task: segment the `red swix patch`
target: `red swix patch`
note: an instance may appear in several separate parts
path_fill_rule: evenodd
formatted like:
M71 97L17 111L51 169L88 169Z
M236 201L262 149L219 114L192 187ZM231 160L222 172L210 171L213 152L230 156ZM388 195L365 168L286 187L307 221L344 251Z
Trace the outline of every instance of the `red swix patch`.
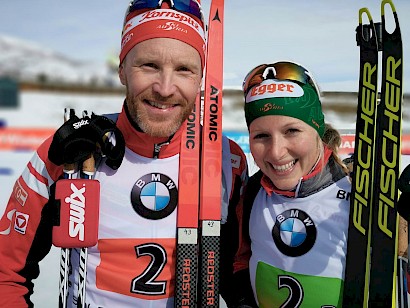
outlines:
M58 247L71 248L90 247L96 245L98 238L99 210L100 194L100 184L98 180L82 179L64 179L58 181L56 185L56 200L60 200L60 224L53 227L53 245Z

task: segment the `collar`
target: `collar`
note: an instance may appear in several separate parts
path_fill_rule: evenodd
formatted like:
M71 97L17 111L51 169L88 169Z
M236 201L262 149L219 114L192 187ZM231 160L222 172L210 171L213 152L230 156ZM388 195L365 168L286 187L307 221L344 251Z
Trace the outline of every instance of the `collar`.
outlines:
M141 131L131 120L126 109L126 105L124 104L121 112L118 117L117 124L118 127L121 131L124 137L126 145L129 149L138 154L150 158L165 158L173 156L180 152L180 141L183 129L186 125L181 125L181 127L173 136L164 138L162 137L153 137Z
M285 196L293 198L304 197L313 193L331 184L327 182L326 183L322 180L328 180L328 177L321 177L321 171L323 171L331 173L333 171L327 168L324 171L324 166L327 166L331 155L333 151L325 145L324 148L325 150L323 159L319 159L318 163L317 163L312 172L307 175L302 177L299 181L294 190L290 191L286 191L278 189L274 186L270 179L265 175L262 176L261 183L262 187L265 189L266 193L270 196L274 193ZM332 175L331 179L335 178Z

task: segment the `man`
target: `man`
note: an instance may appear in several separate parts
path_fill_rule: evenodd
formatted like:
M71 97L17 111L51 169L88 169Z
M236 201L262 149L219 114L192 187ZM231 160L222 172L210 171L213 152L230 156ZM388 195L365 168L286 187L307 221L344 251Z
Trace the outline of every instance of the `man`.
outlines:
M149 1L132 1L127 11L122 37L119 73L120 80L126 87L126 99L115 123L125 139L125 153L121 166L115 170L109 167L104 159L98 163L95 177L101 183L98 244L88 249L86 301L87 307L173 307L175 276L177 194L180 142L185 121L191 112L197 95L200 91L205 60L204 26L199 5L194 0L187 8L188 12L178 9L179 1L164 1L159 8L149 6ZM50 251L52 223L51 217L50 188L62 175L64 167L53 164L47 157L52 138L41 145L14 186L25 195L24 199L17 197L14 189L0 223L0 307L32 307L30 296L33 291L33 281L39 274L38 262ZM247 174L246 159L239 146L232 141L225 140L224 150L231 153L226 156L235 158L235 163L223 161L223 192L228 196L222 204L221 250L221 292L228 304L232 296L232 285L229 280L232 272L232 259L237 245L231 231L237 229L236 208ZM68 307L76 306L78 289L78 259L78 250L73 250L70 277ZM147 196L148 187L154 186L168 194L170 200L159 209L150 207L154 201ZM11 227L16 218L16 212L25 216L28 222L24 232Z

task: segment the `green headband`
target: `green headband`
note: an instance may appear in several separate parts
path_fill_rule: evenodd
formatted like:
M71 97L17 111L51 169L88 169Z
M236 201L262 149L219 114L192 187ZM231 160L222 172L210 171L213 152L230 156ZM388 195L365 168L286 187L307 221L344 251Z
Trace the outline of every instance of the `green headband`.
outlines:
M252 121L259 117L269 115L282 115L296 118L306 123L315 129L322 138L325 128L324 118L319 97L314 88L308 84L302 84L286 80L285 81L274 79L268 79L251 88L248 92L245 98L245 117L248 128Z

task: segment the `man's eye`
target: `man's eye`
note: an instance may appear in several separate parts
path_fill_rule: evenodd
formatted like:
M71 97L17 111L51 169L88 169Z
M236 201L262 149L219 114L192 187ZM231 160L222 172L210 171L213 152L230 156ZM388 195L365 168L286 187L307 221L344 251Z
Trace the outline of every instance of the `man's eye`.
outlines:
M183 72L190 72L191 71L188 67L182 66L183 67L179 67L178 70L178 71Z
M158 67L156 64L152 63L144 63L142 66L144 67L157 69Z
M252 138L255 139L260 139L268 137L268 134L262 133L258 134L257 134Z

